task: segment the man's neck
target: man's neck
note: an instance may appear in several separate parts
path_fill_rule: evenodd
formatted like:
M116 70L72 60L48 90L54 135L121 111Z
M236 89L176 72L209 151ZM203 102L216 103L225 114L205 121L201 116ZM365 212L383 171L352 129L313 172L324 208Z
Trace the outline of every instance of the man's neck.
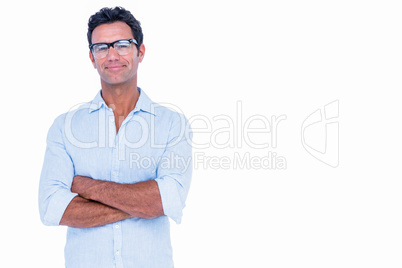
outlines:
M129 113L134 109L138 100L140 94L138 92L136 82L129 85L107 85L102 82L102 96L107 106L111 108L114 112L115 117L120 117L126 118Z

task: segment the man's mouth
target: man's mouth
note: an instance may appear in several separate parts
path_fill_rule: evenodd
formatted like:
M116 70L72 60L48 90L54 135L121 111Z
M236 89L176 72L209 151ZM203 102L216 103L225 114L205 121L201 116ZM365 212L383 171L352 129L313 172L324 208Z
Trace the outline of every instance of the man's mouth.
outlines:
M106 69L115 70L119 70L125 67L123 66L125 65L110 65L112 66L107 66Z

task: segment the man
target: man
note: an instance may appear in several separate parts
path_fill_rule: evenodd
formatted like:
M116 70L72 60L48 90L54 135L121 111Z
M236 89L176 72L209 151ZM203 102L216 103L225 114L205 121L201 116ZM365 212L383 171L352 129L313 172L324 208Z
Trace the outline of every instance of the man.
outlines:
M92 101L58 117L50 128L47 139L47 146L39 189L39 207L42 222L46 225L63 225L68 226L65 254L66 267L97 267L131 267L156 268L173 267L168 216L179 224L190 184L191 176L191 132L186 119L180 114L152 102L141 88L137 88L137 72L139 64L143 59L145 51L142 30L139 23L130 12L120 7L102 9L91 17L88 24L89 57L101 80L101 90Z

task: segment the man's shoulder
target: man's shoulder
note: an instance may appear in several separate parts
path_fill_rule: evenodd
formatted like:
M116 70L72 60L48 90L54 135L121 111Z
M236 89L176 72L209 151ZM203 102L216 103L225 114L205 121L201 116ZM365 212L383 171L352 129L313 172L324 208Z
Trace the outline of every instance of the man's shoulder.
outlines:
M157 118L160 120L166 120L171 122L174 121L180 121L182 120L187 121L187 119L182 110L177 106L173 104L167 103L157 103L153 102L153 107L152 112L155 116Z
M67 111L58 115L54 120L53 125L60 126L65 125L66 121L70 121L74 118L77 118L77 116L81 116L83 115L90 114L90 111L98 108L98 104L97 106L93 101L89 101L89 102L80 103L73 106Z
M141 107L141 108L145 108L145 110L159 118L168 119L166 118L176 119L174 118L184 117L184 113L180 107L175 104L168 102L156 102L152 100L145 94L144 95L144 101L140 104L145 106ZM145 93L142 90L141 94Z

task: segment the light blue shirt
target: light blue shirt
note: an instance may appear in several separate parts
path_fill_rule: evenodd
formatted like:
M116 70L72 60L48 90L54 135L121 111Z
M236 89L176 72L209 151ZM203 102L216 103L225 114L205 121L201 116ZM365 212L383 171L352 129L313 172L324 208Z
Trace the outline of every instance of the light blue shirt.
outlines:
M88 228L68 228L65 250L65 262L67 268L104 268L120 267L157 268L173 267L172 252L170 237L169 217L177 223L180 223L190 185L192 169L191 132L188 122L182 114L166 108L151 101L144 91L138 88L140 95L135 108L125 119L116 134L113 110L107 106L101 96L101 90L92 101L61 115L55 120L48 133L47 146L39 187L39 209L42 222L46 225L58 225L67 206L77 194L71 192L71 185L74 176L78 175L120 183L133 183L154 179L158 184L165 216L153 219L133 218L98 227Z

